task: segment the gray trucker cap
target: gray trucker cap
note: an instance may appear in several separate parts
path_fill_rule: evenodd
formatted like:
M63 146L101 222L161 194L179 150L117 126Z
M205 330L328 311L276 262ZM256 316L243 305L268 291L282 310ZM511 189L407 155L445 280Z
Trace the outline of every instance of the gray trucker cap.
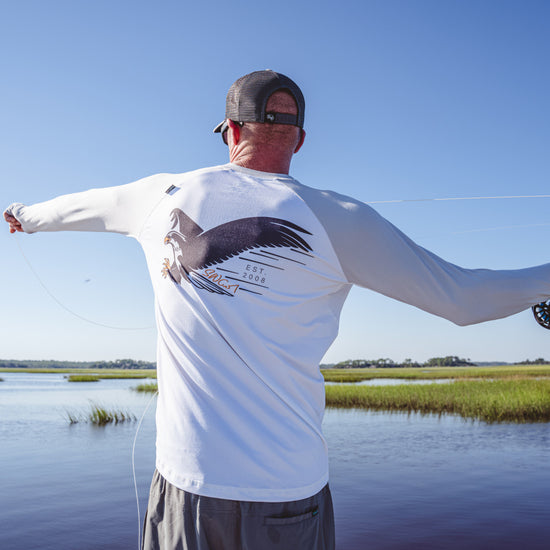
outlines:
M265 122L292 125L302 128L304 123L305 102L304 97L300 89L291 79L284 75L270 70L263 70L250 73L236 80L229 90L226 99L225 119L213 129L215 133L220 132L225 121L229 119L238 122ZM284 90L290 93L295 99L298 110L298 115L282 113L266 113L266 105L269 98L273 93L280 90Z

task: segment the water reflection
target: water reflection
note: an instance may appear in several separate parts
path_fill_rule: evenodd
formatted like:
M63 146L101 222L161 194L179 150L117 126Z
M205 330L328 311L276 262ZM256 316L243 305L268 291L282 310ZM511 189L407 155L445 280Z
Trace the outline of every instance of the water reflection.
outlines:
M334 451L331 456L331 480L336 489L334 499L341 548L407 549L412 548L426 549L547 548L550 535L548 492L550 488L550 476L545 465L550 457L550 430L548 425L488 425L447 416L443 417L336 410L327 415L324 427L329 444ZM345 454L337 449L347 449Z

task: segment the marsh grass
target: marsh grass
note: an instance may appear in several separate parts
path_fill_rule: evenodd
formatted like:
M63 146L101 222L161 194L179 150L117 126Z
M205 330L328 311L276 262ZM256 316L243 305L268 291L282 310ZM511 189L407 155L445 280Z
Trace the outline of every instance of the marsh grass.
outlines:
M130 413L118 410L109 410L99 406L94 405L89 416L90 422L93 424L101 426L111 423L117 424L121 422L130 421L136 421L136 416Z
M0 372L15 373L50 374L92 375L96 375L99 379L143 379L147 378L156 379L156 371L149 369L134 369L130 370L104 369L88 369L84 368L80 369L56 368L23 368L2 368Z
M142 383L144 384L140 384L134 388L133 387L134 391L139 392L150 393L154 393L158 391L158 384L156 383Z
M371 379L384 378L416 380L443 379L479 379L488 378L492 379L507 378L514 376L525 378L550 378L550 365L523 366L519 365L505 365L493 367L447 367L413 368L351 369L323 369L322 372L326 382L336 382L353 383Z
M137 420L135 415L126 411L106 408L97 404L91 403L89 412L80 414L68 411L66 411L66 416L69 424L84 423L90 423L97 426L104 426L108 424L117 424L128 421L132 422Z
M550 380L535 380L515 377L501 380L460 380L450 384L403 385L389 386L326 386L326 402L328 407L357 408L372 410L415 412L426 414L456 414L467 419L481 420L488 423L499 422L513 422L517 423L536 422L550 422Z
M125 373L112 373L114 374L108 373L110 374L97 374L98 378L103 379L139 379L156 378L156 373L152 374L143 374L135 373L137 374Z
M97 382L100 380L98 376L92 375L69 375L67 378L69 382Z
M69 382L96 382L100 380L119 379L139 379L156 378L156 373L148 373L146 374L142 372L124 372L124 371L108 372L108 373L95 370L88 373L71 374L66 377Z
M80 418L78 415L70 411L66 411L65 413L69 424L74 424L79 423L81 419Z

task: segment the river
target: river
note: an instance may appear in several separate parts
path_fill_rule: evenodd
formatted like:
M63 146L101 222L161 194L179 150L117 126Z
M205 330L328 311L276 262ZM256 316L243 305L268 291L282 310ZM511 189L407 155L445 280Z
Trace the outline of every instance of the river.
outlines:
M338 550L483 549L547 550L550 546L550 424L485 424L448 416L393 414L343 410L327 410L323 427L330 448L331 488L334 500ZM98 427L83 423L69 425L66 412L86 412L91 402L132 412L140 418L151 396L130 391L140 382L136 380L105 380L95 383L70 383L60 374L3 373L0 385L0 458L1 462L0 523L0 549L5 550L119 550L138 549L138 517L132 470L132 446L138 422ZM154 401L143 419L135 449L135 464L141 516L146 507L148 488L154 466Z

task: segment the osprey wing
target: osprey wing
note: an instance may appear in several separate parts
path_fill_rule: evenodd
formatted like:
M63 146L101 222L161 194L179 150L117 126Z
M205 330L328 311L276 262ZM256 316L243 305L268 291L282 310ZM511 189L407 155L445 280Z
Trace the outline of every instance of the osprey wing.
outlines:
M195 236L201 233L202 231L201 227L197 225L194 221L181 210L176 208L171 211L171 217L172 229L176 230L180 233L186 238L190 238Z
M309 244L299 233L311 235L308 231L293 223L282 219L266 217L252 217L240 219L220 225L194 237L186 243L187 264L195 269L201 269L221 262L248 250L263 247L284 247L295 248L308 252L312 250Z

